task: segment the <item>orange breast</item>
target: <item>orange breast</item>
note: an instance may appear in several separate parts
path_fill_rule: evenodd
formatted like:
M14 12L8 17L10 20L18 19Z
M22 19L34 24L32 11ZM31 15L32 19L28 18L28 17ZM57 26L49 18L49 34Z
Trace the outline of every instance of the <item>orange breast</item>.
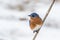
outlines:
M30 28L33 30L36 26L36 24L32 23L30 23Z
M42 19L38 18L32 19L31 17L30 24L30 28L33 30L36 26L37 25L42 25L43 21L42 23Z

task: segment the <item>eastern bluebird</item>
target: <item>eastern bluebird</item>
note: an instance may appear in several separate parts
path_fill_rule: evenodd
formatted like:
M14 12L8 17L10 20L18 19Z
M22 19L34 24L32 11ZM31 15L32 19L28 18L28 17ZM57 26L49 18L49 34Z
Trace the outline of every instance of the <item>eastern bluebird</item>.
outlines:
M41 26L43 23L42 19L41 19L37 13L33 13L27 16L30 16L30 20L29 21L31 30L33 30L33 33L38 32L38 31L41 27Z

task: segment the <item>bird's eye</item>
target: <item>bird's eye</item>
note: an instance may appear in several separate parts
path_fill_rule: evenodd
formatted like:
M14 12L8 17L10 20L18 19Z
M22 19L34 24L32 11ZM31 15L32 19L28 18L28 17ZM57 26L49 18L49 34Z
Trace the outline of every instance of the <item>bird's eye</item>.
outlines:
M32 17L35 17L33 14Z

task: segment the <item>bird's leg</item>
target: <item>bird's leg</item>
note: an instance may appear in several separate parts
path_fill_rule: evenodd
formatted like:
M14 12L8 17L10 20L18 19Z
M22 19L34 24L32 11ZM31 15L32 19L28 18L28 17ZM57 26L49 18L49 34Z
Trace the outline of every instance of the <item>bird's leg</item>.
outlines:
M41 25L37 25L33 30L33 33L37 32L38 33L41 28Z
M38 34L39 28L38 30L34 30L33 33L37 32Z

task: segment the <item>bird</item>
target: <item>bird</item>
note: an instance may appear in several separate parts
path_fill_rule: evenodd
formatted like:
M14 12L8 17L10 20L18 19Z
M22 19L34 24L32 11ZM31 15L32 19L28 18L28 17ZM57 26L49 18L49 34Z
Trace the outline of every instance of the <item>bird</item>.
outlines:
M34 34L36 31L38 34L39 28L40 30L42 23L43 25L43 22L41 18L42 17L38 17L40 16L36 13L33 13L27 16L31 17L30 18L29 23L30 27Z

